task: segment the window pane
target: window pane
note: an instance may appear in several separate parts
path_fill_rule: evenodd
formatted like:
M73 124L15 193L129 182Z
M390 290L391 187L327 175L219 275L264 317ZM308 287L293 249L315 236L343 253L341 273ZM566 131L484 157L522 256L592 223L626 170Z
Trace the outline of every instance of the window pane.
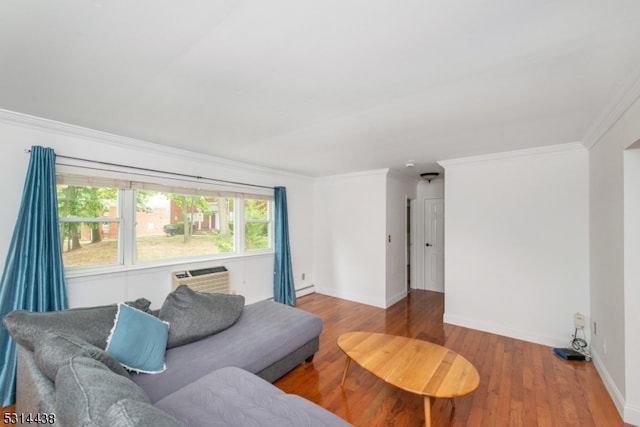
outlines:
M62 240L64 268L93 266L115 264L119 263L118 250L119 223L115 222L61 222L60 227Z
M233 223L234 198L182 195L172 193L145 191L137 191L136 236L137 260L144 261L234 252Z
M59 218L62 220L69 217L76 218L92 218L105 217L116 218L119 216L118 207L118 190L115 188L85 187L62 185L57 185L58 210Z
M120 260L118 249L118 244L120 229L119 225L120 221L118 207L118 190L114 188L107 188L84 186L57 185L58 211L60 222L60 232L63 249L63 261L65 268L117 264ZM94 218L113 218L113 220L105 221L89 221Z
M257 249L267 249L270 247L269 230L269 202L265 200L246 199L244 203L245 229L245 249L249 251Z

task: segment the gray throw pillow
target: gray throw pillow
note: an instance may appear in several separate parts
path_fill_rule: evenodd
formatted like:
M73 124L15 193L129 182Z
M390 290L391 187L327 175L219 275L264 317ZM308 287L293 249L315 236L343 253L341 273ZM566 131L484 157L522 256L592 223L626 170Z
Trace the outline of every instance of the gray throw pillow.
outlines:
M158 427L184 427L184 424L165 412L149 404L140 401L129 399L122 399L111 406L108 410L105 416L103 425L111 427L145 427L149 426Z
M88 426L103 425L103 419L108 409L115 403L125 398L139 401L149 404L150 400L143 390L130 379L115 373L98 361L84 356L75 356L70 359L69 363L60 367L56 379L56 421L65 426Z
M68 363L71 358L77 355L80 355L92 358L102 363L115 373L129 378L129 375L116 358L104 350L97 347L76 336L63 333L48 331L44 333L42 341L36 343L34 354L35 361L39 369L51 380L55 381L59 368Z
M34 351L35 345L43 339L43 335L47 330L75 335L100 348L104 349L117 311L117 304L112 305L71 309L48 312L31 312L23 310L15 310L6 315L3 320L7 329L16 342L29 350ZM149 311L150 302L143 298L126 304L144 311Z
M160 310L158 318L170 324L167 348L175 347L197 341L232 326L239 318L244 308L245 296L197 292L185 285L181 285L167 296Z

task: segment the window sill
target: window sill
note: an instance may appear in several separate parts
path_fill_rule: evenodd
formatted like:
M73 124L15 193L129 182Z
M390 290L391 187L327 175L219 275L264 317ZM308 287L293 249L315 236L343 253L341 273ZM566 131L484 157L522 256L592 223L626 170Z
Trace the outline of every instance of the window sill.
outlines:
M126 274L130 272L169 268L179 269L186 265L198 264L206 262L219 263L225 260L239 260L269 256L273 256L274 252L271 250L267 251L257 251L240 255L236 254L232 254L213 257L207 257L189 258L155 261L150 261L128 266L120 265L107 265L98 267L84 268L65 269L65 277L68 279L74 279L79 278L118 274Z

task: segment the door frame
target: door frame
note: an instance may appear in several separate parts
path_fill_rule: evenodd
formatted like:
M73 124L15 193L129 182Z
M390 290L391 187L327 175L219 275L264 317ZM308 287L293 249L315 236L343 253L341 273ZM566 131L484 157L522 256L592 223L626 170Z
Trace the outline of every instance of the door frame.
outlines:
M425 231L426 213L425 205L429 200L441 200L444 210L444 197L427 197L420 200L418 205L419 209L414 209L412 213L414 218L413 222L414 226L412 234L413 240L414 263L412 269L414 273L411 284L413 289L429 290L425 278L427 266L425 264L426 246ZM445 242L444 227L444 214L443 212L442 225L442 231L443 259L444 257L444 246ZM444 292L444 260L441 265L443 277L443 290L437 292Z

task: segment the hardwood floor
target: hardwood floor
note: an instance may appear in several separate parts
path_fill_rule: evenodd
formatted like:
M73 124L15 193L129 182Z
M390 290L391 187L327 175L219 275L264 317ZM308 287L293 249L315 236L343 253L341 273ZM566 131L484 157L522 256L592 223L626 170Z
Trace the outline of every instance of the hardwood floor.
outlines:
M442 321L444 303L443 294L424 291L412 291L407 298L386 310L318 294L312 294L298 299L298 307L320 315L325 323L320 339L320 349L313 362L302 365L274 383L286 392L297 394L321 405L358 427L391 426L424 426L423 398L388 385L352 362L344 387L339 386L346 357L336 344L338 336L345 332L358 330L396 334L429 341L448 347L462 355L474 364L480 375L480 387L470 395L457 399L455 412L447 400L436 400L431 410L434 426L582 426L601 426L606 427L629 426L623 423L591 362L570 362L555 356L549 347L450 325L444 325ZM13 413L15 407L2 409Z
M465 328L443 324L444 298L442 294L425 291L412 291L407 298L386 310L318 294L312 294L298 299L298 308L318 314L324 320L324 328L320 338L320 349L313 362L301 365L275 383L282 390L299 395L317 403L357 426L424 426L422 398L388 385L352 362L344 387L339 386L346 356L336 345L337 337L344 332L360 330L393 334L431 341L450 348L462 355L475 365L480 375L480 385L474 393L456 400L455 412L447 400L436 400L432 408L433 423L437 426L625 426L592 363L566 361L553 354L551 348L544 346Z
M4 414L7 413L15 413L16 409L15 405L11 405L11 406L2 408L2 413L3 419L2 417L2 421L5 425L7 423L4 423Z

